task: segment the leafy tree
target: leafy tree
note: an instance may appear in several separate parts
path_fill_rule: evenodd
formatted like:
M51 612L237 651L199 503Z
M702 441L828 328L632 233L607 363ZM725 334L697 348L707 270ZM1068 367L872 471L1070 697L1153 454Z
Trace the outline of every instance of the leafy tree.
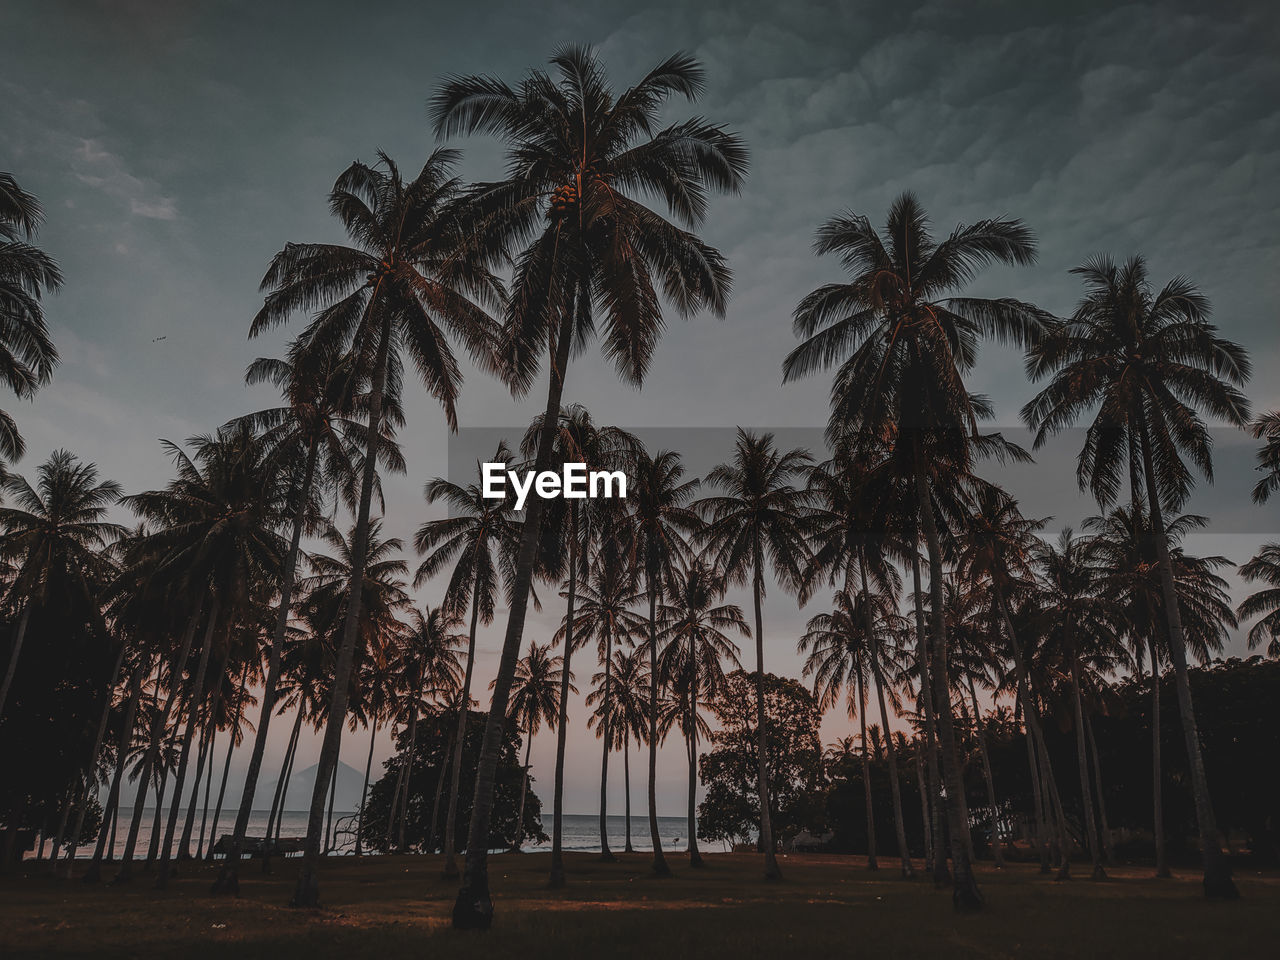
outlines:
M759 778L756 681L758 674L736 670L728 675L722 693L711 704L719 726L711 735L712 750L701 757L700 774L706 796L698 808L699 835L703 840L733 842L755 834L760 843ZM823 754L819 733L821 713L814 697L796 681L765 673L764 694L768 742L775 746L769 755L771 818L777 826L777 837L784 842L801 829L820 827L820 815L812 793L822 785Z

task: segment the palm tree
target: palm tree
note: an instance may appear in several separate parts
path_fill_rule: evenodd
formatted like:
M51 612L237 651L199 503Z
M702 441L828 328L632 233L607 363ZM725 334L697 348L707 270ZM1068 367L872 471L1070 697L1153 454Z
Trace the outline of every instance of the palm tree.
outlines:
M319 311L300 337L304 350L349 351L370 383L363 469L352 548L353 562L346 614L335 663L336 678L311 802L306 843L294 901L295 906L314 906L318 901L318 873L326 784L336 768L354 660L374 482L385 422L384 399L397 395L402 350L409 354L427 390L442 404L448 426L456 430L456 402L462 377L447 337L459 338L482 365L490 366L493 341L491 320L478 303L500 302L499 281L466 252L469 243L464 227L452 210L461 185L450 175L457 152L440 149L432 153L416 178L406 184L394 162L381 152L376 166L355 162L339 177L330 196L330 209L342 222L352 244L289 244L275 256L261 286L269 292L249 331L252 336L283 322L296 311Z
M1256 556L1240 567L1239 573L1246 581L1265 583L1266 587L1251 594L1239 606L1237 613L1240 618L1260 617L1247 634L1250 649L1255 648L1265 640L1269 641L1266 650L1268 657L1280 657L1280 544L1267 542Z
M96 465L80 461L66 450L57 450L38 468L35 487L18 475L5 477L0 488L16 505L0 507L0 560L15 566L4 597L4 605L17 619L4 678L0 685L0 719L17 669L32 609L46 603L49 582L55 578L70 585L89 610L98 611L98 591L111 575L110 562L103 554L108 545L125 533L124 528L105 519L108 510L123 494L118 482L100 479Z
M281 574L275 620L269 647L261 708L230 845L211 892L239 894L238 864L252 809L281 676L282 656L293 597L303 531L315 525L318 486L338 484L350 489L359 426L351 417L356 385L352 361L325 351L305 351L297 341L291 344L286 359L258 358L246 371L246 383L270 382L280 390L286 403L241 418L255 429L263 429L273 455L289 478L292 534ZM399 454L389 445L383 449L383 460L394 468Z
M876 686L884 729L888 729L888 718L880 678L891 664L884 660L890 634L901 627L892 596L861 591L854 596L841 589L833 597L833 611L811 617L797 645L798 651L807 654L803 675L813 677L814 694L823 712L839 703L841 694L845 694L850 719L856 717L860 724L860 756L863 776L868 850L867 867L877 869L874 813L870 777L870 742L868 738L866 717L869 699L869 687ZM908 874L909 859L902 848L899 853L907 862L903 868L904 876ZM897 822L901 826L900 801L896 810Z
M771 826L768 774L768 750L765 714L762 602L765 592L766 563L782 586L800 588L808 563L807 539L814 526L806 492L795 483L812 465L810 454L797 448L783 453L776 449L772 433L757 435L739 428L732 460L713 468L706 483L721 493L700 500L697 507L708 523L700 538L729 584L750 583L753 601L757 683L758 789L760 809L760 839L767 881L781 879Z
M609 756L623 737L624 731L613 724L613 667L616 643L621 654L623 645L632 646L644 633L645 620L631 609L643 598L635 592L635 573L617 548L617 537L602 537L588 576L582 585L576 617L575 633L586 643L595 638L602 671L593 677L593 689L587 699L588 706L595 704L597 708L590 719L603 743L601 767L600 812L601 860L608 862L617 861L609 848L607 826L607 793Z
M1208 479L1212 479L1211 439L1198 410L1238 427L1248 421L1248 401L1237 387L1249 377L1249 362L1242 348L1216 334L1207 300L1187 278L1177 277L1154 294L1144 259L1138 256L1119 266L1106 257L1097 257L1072 271L1083 278L1087 292L1070 319L1054 328L1031 352L1027 367L1033 379L1052 376L1049 385L1023 408L1023 418L1037 430L1036 445L1084 416L1093 415L1078 462L1078 479L1104 508L1117 499L1127 471L1133 509L1145 503L1153 531L1164 531L1163 509L1178 509L1194 481L1187 460ZM1204 859L1204 889L1208 897L1236 898L1238 894L1221 844L1202 755L1188 675L1185 635L1176 596L1176 580L1167 539L1155 536L1169 642Z
M608 726L607 748L622 751L624 764L624 805L625 837L624 852L633 853L631 833L631 800L629 770L629 748L633 738L637 744L646 743L649 735L650 689L649 671L638 651L619 650L614 651L611 663L607 669L611 684L607 701L604 696L604 671L593 676L594 689L587 697L587 706L595 706L596 711L592 719L600 736Z
M648 793L649 824L653 851L653 871L659 876L671 875L662 850L657 820L656 793L660 674L657 661L658 601L677 564L691 553L686 537L700 529L701 523L697 513L688 505L699 484L698 479L684 480L684 468L679 455L671 451L659 451L653 455L642 449L636 452L633 481L628 498L630 509L628 543L630 565L643 577L648 607L646 642L649 658L648 744L649 748Z
M721 255L691 232L705 219L709 191L737 191L746 172L746 152L738 138L701 118L659 127L661 107L674 94L694 100L703 88L703 72L694 59L681 54L665 60L627 91L614 95L598 57L583 47L565 47L551 58L558 77L536 70L515 88L493 77L452 78L431 100L436 135L487 132L507 145L507 180L477 186L472 198L480 245L516 263L501 354L508 381L519 394L529 390L545 352L550 381L535 466L544 471L552 461L555 431L572 344L584 345L599 327L604 351L624 380L638 385L643 379L663 327L663 297L683 316L705 308L724 313L731 274ZM502 735L501 722L522 643L524 621L542 529L543 507L539 497L530 504L517 562L510 615L479 765L464 880L452 918L457 928L489 927L493 904L488 889L486 841ZM663 200L680 227L636 198Z
M695 868L704 865L697 847L696 800L698 734L705 724L701 719L701 706L721 695L725 687L724 663L740 670L739 649L729 635L751 636L739 605L721 603L726 588L725 579L704 560L695 558L675 570L670 577L666 592L668 600L659 607L661 653L658 666L667 687L675 693L674 719L685 735L689 774L687 807L690 864Z
M578 499L563 499L544 521L544 541L555 546L556 557L547 559L556 566L565 552L566 589L561 595L567 600L567 612L553 642L564 644L563 684L568 682L572 655L586 640L577 635L575 609L579 582L587 573L594 543L606 527L605 536L617 526L619 509L615 500L600 500L580 504ZM553 455L557 465L582 464L586 471L620 470L638 446L638 440L616 427L597 426L585 406L574 404L560 411L553 443ZM554 888L565 884L562 844L563 790L569 700L566 688L561 691L554 784L552 850L549 884ZM533 457L543 428L540 416L531 424L522 444L522 452L528 457Z
M544 724L553 729L560 715L561 689L563 685L563 656L549 657L550 644L542 645L531 643L529 654L518 662L509 700L509 719L526 737L520 798L513 849L518 850L522 845L524 833L524 810L529 778L529 762L532 740ZM569 689L577 693L570 676Z
M955 875L954 903L958 909L979 909L983 901L969 863L963 807L963 785L949 698L941 536L938 529L935 495L943 485L942 468L952 475L966 473L975 447L978 421L990 412L987 405L964 388L963 377L975 364L980 338L991 337L1026 344L1038 334L1043 316L1032 306L1015 300L950 296L990 263L1031 264L1036 254L1031 232L1019 221L995 217L957 228L942 242L930 236L928 219L916 196L906 192L892 204L883 238L864 216L852 213L829 220L819 230L815 246L818 254L836 253L853 276L849 282L823 285L805 297L795 310L794 328L803 341L784 361L785 381L840 364L833 387L830 434L852 438L857 446L879 447L888 443L903 475L913 478L919 526L928 550L932 602L933 690L946 787L946 803Z
M216 644L221 646L250 607L255 590L263 582L276 582L286 549L278 532L286 517L286 489L262 439L252 435L244 423L212 435L192 438L193 452L190 456L175 444L166 443L177 468L177 475L164 489L132 495L122 501L155 527L142 548L162 553L161 567L177 579L180 591L199 618L201 604L207 596L209 605L199 657L188 695L187 723L175 776L174 803L170 810L156 886L167 885L169 860L190 748L207 685L207 670ZM179 681L194 626L190 624L173 671ZM127 860L117 880L128 878ZM141 800L135 804L134 823L138 820Z
M1157 878L1172 877L1165 858L1160 686L1161 662L1168 660L1168 620L1163 609L1163 590L1159 571L1158 538L1152 535L1148 517L1140 508L1118 507L1103 517L1087 518L1084 528L1091 532L1091 551L1106 582L1106 589L1126 626L1133 660L1139 666L1149 654L1152 680L1152 713L1153 823ZM1187 534L1208 524L1207 518L1195 515L1177 515L1167 523L1164 539L1168 542L1184 639L1198 662L1205 663L1221 650L1227 638L1227 627L1237 624L1228 600L1227 583L1213 571L1230 564L1224 556L1197 557L1186 553L1180 542Z
M478 484L463 486L437 477L426 485L424 495L429 504L444 502L451 515L421 524L414 538L418 554L426 554L415 575L415 587L420 587L429 579L443 572L449 564L453 564L443 604L460 615L471 607L467 658L461 694L462 702L469 705L474 667L477 625L492 622L499 588L510 587L514 557L520 534L520 523L515 518L512 500L485 499ZM461 749L454 750L444 837L444 877L455 877L459 874L455 861L455 826L463 753ZM459 709L454 743L464 744L469 709ZM491 462L509 463L511 457L504 444L499 445Z
M44 293L56 291L64 281L56 261L31 243L44 220L43 210L37 198L22 189L11 173L0 172L0 377L19 399L30 398L39 387L47 383L58 360L57 350L49 337L42 302ZM3 476L3 460L15 461L23 456L25 445L12 416L0 409L0 480Z
M1044 638L1049 652L1057 654L1070 685L1085 833L1095 879L1105 879L1087 761L1087 737L1082 676L1086 670L1110 673L1118 661L1120 649L1116 613L1105 591L1103 576L1090 554L1090 543L1074 538L1068 527L1060 534L1057 544L1040 544L1036 552L1039 570L1039 600L1048 616ZM1099 808L1103 801L1098 795Z

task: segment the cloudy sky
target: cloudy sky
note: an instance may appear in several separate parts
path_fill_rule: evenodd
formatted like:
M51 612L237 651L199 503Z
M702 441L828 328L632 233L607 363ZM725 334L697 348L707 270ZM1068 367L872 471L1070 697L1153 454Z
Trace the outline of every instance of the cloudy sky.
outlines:
M135 491L163 484L169 467L158 440L188 438L273 399L241 382L248 361L278 351L283 337L245 339L265 265L286 241L338 239L324 200L339 171L383 148L408 169L433 147L424 103L443 75L484 72L515 80L564 42L595 44L621 87L677 48L695 53L707 67L708 89L696 111L741 133L752 150L751 174L742 195L715 202L704 234L725 252L737 275L728 318L673 322L642 392L621 385L593 352L571 369L565 399L588 404L598 420L635 428L711 428L706 437L729 438L733 426L816 428L825 420L826 383L781 384L780 360L794 344L788 317L801 295L840 273L809 250L816 225L847 208L879 220L896 193L915 190L941 229L995 214L1022 217L1040 238L1037 266L988 272L973 290L1020 297L1065 314L1079 294L1067 270L1095 252L1147 255L1155 278L1189 274L1213 301L1219 326L1253 353L1255 406L1280 407L1276 210L1280 184L1280 16L1270 4L1139 4L991 2L962 10L948 2L636 3L201 3L175 0L12 0L0 7L0 165L44 201L49 217L39 242L60 260L68 280L48 310L63 361L52 384L30 405L4 399L28 439L27 470L57 446L74 450ZM402 439L411 472L388 484L388 527L404 536L430 515L420 499L422 481L447 471L448 438L439 411L417 390ZM1246 506L1248 448L1224 436L1236 474L1218 477L1223 518L1194 547L1244 560L1275 514ZM1010 426L1031 392L1016 354L990 349L970 380ZM534 409L473 372L459 406L463 428L519 426ZM1005 477L1043 515L1078 516L1066 466L1069 450L1036 472ZM775 591L765 613L771 663L779 672L799 673L793 642L809 613ZM570 756L566 810L594 810L595 744L578 728ZM491 142L464 140L466 177L495 175L500 156ZM683 813L679 748L663 758L663 812ZM480 688L494 672L502 618L481 640ZM538 739L533 770L547 794L554 744ZM343 758L359 767L365 746L354 742ZM850 725L832 717L824 730L830 740ZM711 441L698 457L719 458Z

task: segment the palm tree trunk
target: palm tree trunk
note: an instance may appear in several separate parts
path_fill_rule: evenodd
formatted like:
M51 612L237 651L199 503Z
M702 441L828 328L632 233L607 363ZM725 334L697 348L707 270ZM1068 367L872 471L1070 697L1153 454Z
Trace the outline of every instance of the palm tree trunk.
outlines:
M407 758L398 765L398 771L388 812L384 837L384 846L389 853L394 852L393 841L400 804L404 788L406 773ZM446 776L449 762L447 753L438 781L438 788Z
M1092 866L1092 879L1107 879L1101 856L1088 769L1086 744L1085 739L1083 702L1080 687L1078 658L1073 647L1070 652L1074 718L1076 731L1077 762L1081 788L1081 796L1084 815L1084 824Z
M262 873L268 872L273 834L273 830L278 831L278 820L282 815L293 762L304 717L303 705L300 701L297 707L295 719L278 778L262 844Z
M309 811L307 832L299 875L291 904L296 907L316 907L319 902L319 864L327 781L337 767L342 733L346 718L360 622L362 593L367 559L370 510L377 465L383 414L383 403L391 338L391 317L388 312L382 324L370 391L361 492L351 548L351 572L343 628L334 670L334 682ZM375 290L370 303L378 296Z
M415 756L418 719L418 705L420 692L415 690L410 717L408 750L404 767L404 778L400 806L400 814L395 852L400 855L406 851L406 830L409 800L411 793L411 779ZM468 707L464 702L460 708L465 711Z
M1094 734L1089 710L1084 712L1084 726L1093 762L1093 770L1100 824L1100 831L1105 859L1108 865L1114 865L1114 851L1106 809L1106 804L1102 778L1100 756Z
M646 576L649 607L648 626L648 640L650 659L649 767L648 772L648 814L653 854L652 869L655 874L662 877L669 876L671 872L663 853L656 812L656 781L658 738L657 727L658 703L658 687L656 609L658 588L656 572L651 564Z
M155 885L157 889L163 889L167 886L171 856L193 736L200 712L200 706L204 696L207 669L210 657L213 637L221 606L221 598L215 594L202 644L195 677L193 678L188 706L188 717L175 776L173 799L165 831Z
M489 833L497 767L502 752L507 705L516 666L523 643L523 629L541 534L544 505L542 497L536 497L528 504L515 565L509 617L476 772L475 788L462 885L456 899L452 917L453 926L458 929L488 929L492 924L493 904L488 884L487 861ZM571 306L563 312L553 350L554 359L549 372L549 388L535 464L535 471L545 471L550 464L572 338L572 322L574 311Z
M895 746L890 729L879 660L880 656L871 608L869 602L864 604L864 623L869 645L869 660L874 680L882 727L886 737L897 840L901 862L901 870L903 878L912 878L914 874L907 845L903 817ZM870 600L865 555L859 551L859 568L863 596Z
M696 808L698 709L698 669L696 656L694 631L690 631L689 658L691 675L689 698L689 731L686 738L689 772L687 814L689 839L688 846L691 867L700 868L705 865L697 845L697 813Z
M876 854L876 832L873 799L870 778L870 755L868 744L866 721L866 706L868 701L865 690L863 671L858 669L856 678L861 741L861 761L864 789L864 799L867 839L867 869L878 870L878 862Z
M470 703L470 691L473 677L480 596L480 580L477 565L473 564L473 575L474 579L468 651L455 739L457 743L464 744ZM444 833L444 854L443 877L448 880L458 877L459 873L455 858L456 824L463 751L457 750L454 756L451 770L449 800Z
M932 874L935 886L939 888L949 885L951 880L942 839L941 818L941 782L938 767L937 745L929 651L923 604L923 590L918 550L912 549L912 560L915 616L917 633L917 659L920 687L920 699L924 709L925 725L924 739L927 757L927 785L929 801L930 823L927 839L930 849L928 866Z
M332 833L334 809L336 794L336 784L338 768L335 764L331 777L328 791L327 812L323 850L323 854L327 855L332 849Z
M563 855L563 796L565 755L568 719L569 692L571 673L571 660L574 644L575 606L578 559L578 505L574 500L570 503L568 591L565 630L565 642L561 672L560 697L558 713L556 761L554 779L553 802L553 832L549 887L557 888L565 886Z
M309 444L303 479L298 492L298 508L295 515L289 551L284 564L275 624L268 657L268 668L263 690L258 722L230 846L211 891L215 895L222 893L239 894L238 867L245 836L251 816L257 784L265 754L269 727L274 711L281 670L281 659L288 622L306 512L305 505L310 498L318 453L318 443L313 439Z
M97 777L98 759L101 752L109 722L114 693L124 661L127 645L121 641L106 694L87 770L82 780L82 787L77 804L77 814L72 834L67 839L66 876L69 876L82 831L89 798L97 793L98 786ZM58 834L50 859L56 862L67 818L64 811L63 822L59 825Z
M631 797L629 785L629 734L625 734L623 751L624 763L625 824L625 838L624 853L634 853L631 832Z
M212 725L208 749L209 754L208 771L205 781L205 791L201 819L195 856L197 860L203 859L206 833L211 794L211 785L214 779L214 758L216 743L216 725Z
M924 739L921 735L916 742L915 759L917 770L917 784L922 816L922 835L924 844L926 869L930 869L933 856L933 845L931 829L930 802L923 754L926 747Z
M900 786L896 747L892 733L889 729L889 722L883 684L878 664L873 664L873 668L877 698L882 727L886 732L886 742L891 784L891 791L894 808L895 828L901 862L901 873L904 878L909 879L914 878L914 868L911 861L906 837Z
M440 811L444 785L452 765L453 752L456 747L453 732L447 738L445 750L437 780L431 816L430 832L425 852L434 852L438 848L442 847L440 827ZM397 780L397 793L400 785Z
M217 839L217 835L231 760L243 715L243 710L246 694L246 686L249 667L249 663L246 658L237 687L240 693L230 731L229 739L212 822L208 838L207 859L212 860Z
M954 875L953 904L959 911L981 910L983 899L969 860L968 828L963 778L958 755L951 707L943 587L943 568L940 541L918 436L913 438L915 449L914 463L917 498L929 556L934 660L933 665L933 682L938 718L938 730L946 794L942 798L948 822Z
M361 794L360 806L357 813L354 855L358 857L363 855L362 845L363 831L363 824L373 757L377 731L377 724L371 720L370 726L371 730L369 747Z
M1152 663L1152 754L1153 776L1153 829L1155 848L1155 874L1157 878L1168 878L1172 875L1166 859L1162 791L1162 738L1160 674L1157 645L1153 636L1149 640Z
M130 827L119 869L111 883L124 883L132 878L132 861L144 811L145 796L166 730L169 716L178 699L190 650L203 608L204 600L202 596L184 631L181 647L173 662L170 680L170 689L163 709L156 719L147 752L144 757L138 780L139 785L132 812ZM159 810L161 801L158 796L156 805Z
M764 856L766 881L782 880L782 874L777 861L771 819L767 729L764 688L766 681L764 667L762 609L763 579L763 558L759 543L755 543L754 555L753 598L755 626L756 666L756 688L758 793L760 813L760 843Z
M1229 861L1223 852L1210 795L1190 687L1184 635L1156 475L1147 425L1144 419L1141 428L1142 451L1152 530L1156 544L1168 633L1170 659L1174 666L1175 684L1187 753L1200 837L1204 868L1203 883L1205 895L1211 898L1234 899L1239 897Z
M192 789L185 819L183 832L179 841L175 860L192 860L190 844L195 835L195 815L201 804L201 786L206 787L211 776L212 764L207 762L210 757L214 727L210 721L199 729L196 740L197 748L196 774L192 784Z
M3 681L0 685L0 717L3 717L4 708L16 669L18 661L25 637L30 613L30 602L24 606L17 624L11 652Z
M132 738L138 704L141 698L142 682L148 671L150 664L149 658L140 656L129 682L129 695L117 742L117 759L106 801L103 818L92 858L83 878L83 882L96 882L100 879L108 826L113 820L118 810L120 788L128 759L128 749ZM83 829L82 819L78 818L79 829ZM72 862L68 860L68 872Z
M998 808L991 764L985 734L985 726L982 720L972 673L967 677L974 718L988 800L991 811L991 843L994 861L997 868L1003 868L1005 864L1002 839L1000 835Z
M1036 758L1040 772L1040 781L1044 794L1045 808L1049 813L1049 819L1055 820L1061 857L1058 879L1065 880L1070 874L1070 843L1066 828L1066 821L1034 699L1031 692L1029 674L1000 583L994 582L993 589L997 610L1007 635L1014 661L1016 691L1023 708L1024 722L1034 741Z
M609 846L607 827L607 800L608 766L612 734L611 727L611 674L612 628L607 628L605 639L604 664L603 710L600 727L603 746L602 751L599 822L601 849L600 860L604 862L616 862L617 858L612 853Z
M1023 737L1026 747L1036 823L1036 842L1039 853L1041 874L1048 874L1050 870L1050 843L1047 812L1036 751L1035 742L1030 723L1026 719L1026 712L1030 707L1018 692L1018 700L1022 707L1025 727Z
M169 769L165 768L159 771L154 815L152 823L148 848L148 852L144 866L144 872L150 871L159 853L159 848L163 832L165 806L164 802L169 782Z
M530 757L533 733L531 728L526 739L526 750L524 759L520 798L518 808L514 849L518 852L522 846L524 834L524 814L529 778L529 769Z

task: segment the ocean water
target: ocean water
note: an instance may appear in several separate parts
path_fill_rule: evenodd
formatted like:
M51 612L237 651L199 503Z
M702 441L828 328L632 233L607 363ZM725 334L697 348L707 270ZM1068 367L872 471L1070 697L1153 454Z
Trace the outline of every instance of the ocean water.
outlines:
M565 814L562 818L562 847L568 851L598 852L600 848L599 814ZM685 850L688 839L688 823L685 817L659 816L658 821L659 837L664 850ZM649 821L647 815L632 814L631 821L632 849L652 851ZM607 821L607 835L611 851L618 852L625 848L626 816L608 816ZM544 809L542 820L543 829L550 837L552 830L552 813ZM525 845L525 851L550 850L551 844L549 840L546 844Z
M564 850L596 853L600 849L598 814L565 814L562 819ZM659 834L664 850L683 850L687 847L688 833L686 817L660 816L658 820ZM280 834L281 838L305 836L308 815L306 810L287 810L282 815ZM339 852L350 850L354 841L350 812L334 812L334 823L338 836L334 845ZM648 816L632 814L631 835L633 850L652 850ZM626 816L607 817L607 829L610 848L615 851L623 851L626 839ZM150 841L155 811L149 806L144 813L134 857L145 858ZM270 810L255 810L251 815L247 831L247 836L260 837L265 833ZM126 842L131 809L122 809L114 849L115 858L121 856ZM236 811L224 811L213 833L214 839L233 832ZM545 844L526 843L523 848L527 852L551 850L549 839ZM547 810L543 817L543 829L550 837L552 830L552 814ZM78 856L89 856L93 850L91 846L78 848ZM193 838L191 850L194 854L197 841ZM198 814L195 827L197 834L200 826ZM180 819L178 826L179 838L183 823ZM211 827L206 823L206 838Z

